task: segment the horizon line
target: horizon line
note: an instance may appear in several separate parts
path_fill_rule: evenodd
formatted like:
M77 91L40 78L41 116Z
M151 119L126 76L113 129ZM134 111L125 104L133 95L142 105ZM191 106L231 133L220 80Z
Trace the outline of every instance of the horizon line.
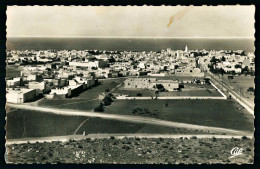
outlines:
M255 39L255 37L145 37L139 36L141 37L135 36L128 36L130 37L124 36L6 36L6 38L110 38L117 39L115 38L122 39Z

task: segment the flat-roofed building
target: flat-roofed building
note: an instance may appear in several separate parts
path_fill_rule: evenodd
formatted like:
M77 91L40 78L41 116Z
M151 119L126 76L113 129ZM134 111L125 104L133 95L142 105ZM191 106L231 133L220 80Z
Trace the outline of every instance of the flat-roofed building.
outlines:
M47 91L46 82L44 81L42 82L29 82L28 84L28 88L31 89L36 89L38 92L43 94L44 93L49 92Z
M179 68L175 70L175 75L178 76L183 76L198 77L204 77L204 72L200 72L202 71L198 68L192 68L186 67L188 68Z
M21 86L21 79L19 76L18 78L14 78L11 80L7 80L6 82L7 84L6 83L7 87L13 88L17 86Z
M96 61L86 62L74 62L76 61L69 62L69 65L72 66L80 67L84 67L93 68L91 67L100 68L107 67L108 63L108 61L100 60Z
M17 88L15 89L7 89L6 94L6 98L7 102L12 103L22 103L32 100L36 98L36 89Z
M71 88L68 87L65 87L61 88L51 89L50 95L57 95L62 98L71 97Z

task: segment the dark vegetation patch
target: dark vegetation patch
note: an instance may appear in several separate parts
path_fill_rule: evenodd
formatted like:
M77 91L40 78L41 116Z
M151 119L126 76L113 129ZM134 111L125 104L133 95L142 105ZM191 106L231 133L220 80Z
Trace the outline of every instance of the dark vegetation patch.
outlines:
M236 163L240 164L245 163L253 163L254 159L254 153L253 149L254 143L254 139L232 139L210 138L178 138L174 139L170 138L128 138L118 139L113 137L105 139L89 139L77 141L71 140L64 143L60 142L27 144L15 144L7 146L7 161L10 163L104 163L113 164L113 163L124 164L177 164L181 163L186 164L211 163L215 164L219 163L224 164ZM233 158L229 158L231 149L235 147L239 147L243 148L243 154Z

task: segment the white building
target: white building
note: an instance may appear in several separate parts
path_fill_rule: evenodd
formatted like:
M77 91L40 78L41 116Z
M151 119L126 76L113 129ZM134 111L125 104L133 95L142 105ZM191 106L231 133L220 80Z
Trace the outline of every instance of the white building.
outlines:
M14 78L11 80L7 80L7 82L6 83L8 84L6 84L8 88L9 86L10 88L14 87L22 85L21 84L21 79L19 76L18 78Z
M36 96L36 91L37 90L33 89L18 88L14 89L7 89L6 94L6 101L10 103L23 103L30 100L34 99Z
M60 89L59 88L53 89L51 89L50 95L56 95L54 94L59 95L60 95L64 97L65 98L66 97L70 97L71 95L71 88L67 87L64 87Z
M31 89L35 89L42 93L46 93L47 91L47 86L45 81L41 82L29 82L28 84L28 88Z

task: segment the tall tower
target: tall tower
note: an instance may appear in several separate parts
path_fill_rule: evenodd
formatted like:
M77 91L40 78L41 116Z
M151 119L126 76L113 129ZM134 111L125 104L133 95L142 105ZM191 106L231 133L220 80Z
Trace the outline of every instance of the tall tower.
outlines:
M186 44L185 51L186 52L188 52L188 48Z

